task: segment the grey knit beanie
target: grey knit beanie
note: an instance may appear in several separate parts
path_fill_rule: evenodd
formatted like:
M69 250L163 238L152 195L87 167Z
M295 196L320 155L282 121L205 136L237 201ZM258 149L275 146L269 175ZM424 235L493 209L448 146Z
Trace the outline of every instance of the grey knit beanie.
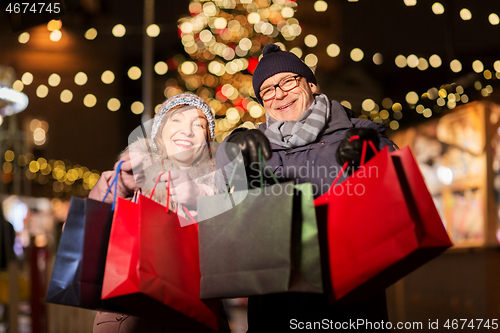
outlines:
M154 118L154 123L152 127L152 131L150 137L152 141L156 136L163 119L164 115L171 109L176 106L181 105L189 105L199 109L203 112L207 119L209 130L209 141L213 141L215 136L215 123L212 109L203 99L196 95L191 93L182 93L169 98L162 104ZM153 140L152 144L154 149L157 148Z
M252 80L254 90L256 97L260 104L264 104L259 93L262 83L267 79L278 73L289 72L300 75L312 83L317 84L315 75L309 67L293 53L281 50L279 46L275 44L267 44L263 50L263 55L254 72Z

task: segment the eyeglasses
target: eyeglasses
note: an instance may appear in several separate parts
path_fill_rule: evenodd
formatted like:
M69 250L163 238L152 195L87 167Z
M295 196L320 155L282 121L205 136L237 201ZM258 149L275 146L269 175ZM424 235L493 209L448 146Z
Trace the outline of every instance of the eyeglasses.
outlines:
M276 88L279 87L283 92L287 92L293 89L298 86L298 81L297 79L301 76L299 75L289 77L285 78L282 80L277 84L269 87L265 89L260 92L260 95L263 101L267 101L272 99L275 97L276 93Z

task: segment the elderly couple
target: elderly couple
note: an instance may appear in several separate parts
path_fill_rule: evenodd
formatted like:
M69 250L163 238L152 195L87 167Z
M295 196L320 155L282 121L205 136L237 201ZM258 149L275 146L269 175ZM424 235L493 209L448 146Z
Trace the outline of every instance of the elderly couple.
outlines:
M306 165L311 168L337 167L345 160L359 160L360 152L359 145L354 145L345 139L355 134L393 149L393 142L386 137L384 126L367 120L353 118L352 111L319 92L315 76L309 67L293 54L282 50L277 45L269 44L264 48L263 55L253 75L253 87L258 100L265 108L267 121L256 130L237 129L225 139L241 149L246 169L258 160L259 147L271 168L288 180L292 179L299 183L309 182L321 189L315 196L323 194L321 184L332 183L334 179L328 174L321 178L313 170L299 176L294 172L295 168ZM160 166L145 169L143 177L145 182L155 178L163 171L171 171L170 182L164 175L160 178L170 189L171 205L185 206L191 213L196 214L196 197L214 194L217 190L213 177L202 177L213 172L213 157L207 146L214 138L215 123L210 107L200 98L192 94L181 94L170 98L163 103L155 117L150 137L154 143L148 147L145 142L129 146L118 160L123 162L119 176L117 195L121 197L131 197L140 187L145 195L151 188L145 189L131 171L147 159L162 163L153 163ZM326 294L289 293L252 297L248 299L248 332L281 332L294 329L292 322L309 322L326 320L336 322L363 319L373 321L387 321L385 294L381 294L365 302L331 305ZM94 322L94 332L178 332L168 327L168 322L158 323L142 318L99 311ZM88 197L102 199L115 171L105 171ZM221 332L230 331L222 306L219 317ZM153 199L165 205L166 191L155 191ZM228 150L218 149L217 160L232 153ZM112 200L111 193L105 200Z

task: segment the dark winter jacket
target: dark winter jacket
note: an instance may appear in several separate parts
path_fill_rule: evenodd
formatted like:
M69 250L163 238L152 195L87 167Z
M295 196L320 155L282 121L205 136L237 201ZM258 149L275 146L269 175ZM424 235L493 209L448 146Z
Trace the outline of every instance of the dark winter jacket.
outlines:
M332 322L347 323L360 319L372 322L388 321L385 292L364 302L331 305L326 294L286 293L279 294L249 297L248 320L249 332L277 332L294 331L300 328L306 328L307 323L319 322L329 326ZM312 182L315 198L326 192L334 180L341 168L336 160L335 155L338 146L348 129L353 127L362 128L372 128L378 131L380 139L380 148L388 145L391 151L396 149L394 143L386 137L384 125L363 119L352 118L352 111L344 107L336 101L332 101L332 106L341 117L347 116L350 120L351 126L339 125L335 128L339 122L334 118L330 119L329 128L335 127L334 131L326 135L320 134L315 142L297 148L285 148L271 143L273 155L267 162L279 181L293 180L298 183ZM224 162L228 159L221 156L222 148L217 156L218 168L220 160ZM265 134L266 124L261 124L258 129ZM320 239L325 236L326 230L320 230ZM324 277L324 285L330 284L328 277ZM351 207L356 210L360 207Z

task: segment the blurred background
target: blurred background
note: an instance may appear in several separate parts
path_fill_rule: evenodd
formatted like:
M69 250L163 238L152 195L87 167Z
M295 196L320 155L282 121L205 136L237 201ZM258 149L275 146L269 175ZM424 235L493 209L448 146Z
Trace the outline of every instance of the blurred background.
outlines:
M4 220L1 243L8 239L14 255L4 251L0 261L0 332L89 332L95 312L44 303L48 280L71 196L85 197L104 171L112 168L118 154L127 146L129 132L153 116L164 99L187 90L204 98L216 112L216 141L221 141L236 127L254 128L265 119L263 109L256 101L250 78L265 44L276 43L300 57L316 74L321 91L354 111L356 116L385 124L389 136L401 147L410 145L455 247L387 289L391 322L457 319L500 319L499 257L500 218L500 3L496 0L375 0L239 0L187 1L50 0L52 11L18 14L13 2L3 0L0 20L0 191ZM234 332L245 332L245 298L227 301Z

